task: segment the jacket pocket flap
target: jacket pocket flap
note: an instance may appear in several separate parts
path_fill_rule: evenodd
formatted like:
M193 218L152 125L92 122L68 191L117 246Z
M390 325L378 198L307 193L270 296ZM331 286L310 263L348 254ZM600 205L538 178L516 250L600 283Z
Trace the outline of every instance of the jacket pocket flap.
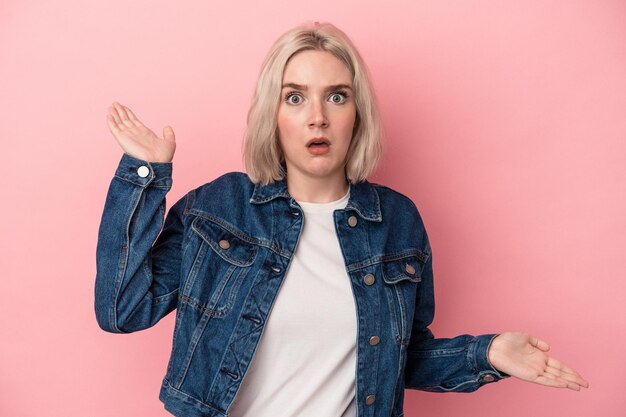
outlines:
M235 233L228 230L222 226L208 219L201 217L196 217L191 224L192 229L223 259L235 265L244 267L252 265L259 247L253 243L254 239L246 236L242 233Z
M421 281L421 274L424 266L424 262L416 256L412 256L392 261L383 262L382 265L383 280L389 284L395 284L401 281L405 280L416 283Z

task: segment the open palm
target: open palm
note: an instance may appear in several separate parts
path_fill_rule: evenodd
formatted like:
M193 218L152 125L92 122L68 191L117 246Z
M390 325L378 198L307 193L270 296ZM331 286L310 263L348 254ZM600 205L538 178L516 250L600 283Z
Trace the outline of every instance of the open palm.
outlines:
M170 126L166 126L163 130L163 138L159 138L155 133L144 125L134 114L129 108L122 105L115 101L108 109L107 120L108 126L111 132L126 154L136 158L149 162L171 162L175 151L175 138L173 130Z
M494 338L488 352L489 360L494 367L500 371L523 380L549 386L578 390L582 387L588 388L588 382L581 377L577 372L546 353L550 348L546 342L525 333L513 332L507 332Z

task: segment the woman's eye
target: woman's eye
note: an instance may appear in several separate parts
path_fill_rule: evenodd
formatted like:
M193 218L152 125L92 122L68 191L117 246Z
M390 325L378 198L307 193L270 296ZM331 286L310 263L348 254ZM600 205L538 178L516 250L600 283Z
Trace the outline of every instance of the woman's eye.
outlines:
M300 104L302 100L302 98L300 95L296 94L290 94L286 97L285 101L290 104Z
M329 98L332 103L337 104L341 104L345 102L347 98L347 95L343 93L333 93Z

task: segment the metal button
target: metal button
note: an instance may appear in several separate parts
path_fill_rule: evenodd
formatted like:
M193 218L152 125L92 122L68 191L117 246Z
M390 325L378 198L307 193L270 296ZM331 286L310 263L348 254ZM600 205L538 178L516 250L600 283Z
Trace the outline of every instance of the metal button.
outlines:
M486 375L483 377L483 381L486 382L493 382L495 380L494 376L490 375Z
M143 165L137 169L137 175L138 173L139 177L144 178L148 176L150 172L149 168L147 166Z
M380 340L379 336L372 336L371 338L370 336L369 343L370 345L374 346L378 344L379 344Z
M356 216L350 216L348 219L348 223L350 227L354 227L356 226L358 222Z
M366 274L363 279L365 284L369 286L369 285L373 285L375 281L375 278L373 274Z
M374 395L368 395L365 401L366 405L371 405L375 402L376 398L376 396Z
M230 244L228 240L222 239L224 240L220 240L219 243L220 248L221 248L225 250L230 248Z
M416 271L414 267L411 265L407 263L405 267L406 272L411 275L415 274Z
M272 266L271 269L276 273L278 273L282 271L282 269L278 267Z

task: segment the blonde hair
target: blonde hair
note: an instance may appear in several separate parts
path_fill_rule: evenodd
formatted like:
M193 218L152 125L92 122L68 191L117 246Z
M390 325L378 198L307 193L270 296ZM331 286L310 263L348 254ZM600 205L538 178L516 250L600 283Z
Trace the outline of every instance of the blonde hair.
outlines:
M331 23L314 23L297 27L283 34L273 45L263 63L247 118L247 128L245 133L243 155L245 167L251 181L265 185L284 178L285 172L281 164L285 159L278 140L277 113L281 94L283 73L288 61L293 55L306 50L317 50L331 53L345 64L353 76L353 91L356 107L356 116L352 139L346 157L346 177L352 183L363 181L375 170L382 153L382 130L374 92L369 80L366 67L360 55L348 37Z

